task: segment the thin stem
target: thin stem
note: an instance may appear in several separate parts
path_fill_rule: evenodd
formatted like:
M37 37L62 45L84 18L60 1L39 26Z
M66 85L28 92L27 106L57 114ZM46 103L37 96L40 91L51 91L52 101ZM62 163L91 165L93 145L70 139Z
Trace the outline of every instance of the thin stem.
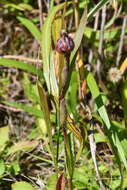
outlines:
M58 164L59 156L59 144L60 130L60 101L59 101L56 106L57 115L56 116L57 130L57 153L56 160Z
M54 0L51 0L50 7L50 11L53 7L54 5Z
M127 15L126 15L123 20L123 22L121 34L119 46L117 56L116 65L119 66L119 64L121 57L122 51L124 40L125 33L127 24Z
M43 22L43 18L42 7L42 0L38 0L39 13L40 25L40 29L42 29Z
M90 128L91 134L89 136L89 140L91 153L94 164L95 169L98 182L100 186L100 188L101 190L105 190L105 188L103 184L100 176L98 167L96 157L96 145L93 132L93 126L92 124Z
M74 10L75 20L75 24L76 30L78 28L79 22L79 17L78 4L78 0L74 0Z
M89 12L87 16L88 20L90 20L95 13L100 9L101 9L103 5L105 5L110 1L108 0L100 0L102 1L98 1L100 2Z
M99 47L98 50L100 56L101 54L102 58L103 61L103 50L104 36L104 30L106 19L106 6L105 4L102 10L102 20L101 24L100 37ZM102 64L101 65L102 61L101 63L100 59L98 59L97 63L96 72L97 70L98 79L101 80L101 76Z
M67 2L68 4L67 0L65 0L64 8L62 18L62 29L66 29L65 16L67 8Z
M99 13L101 12L98 11L95 16L94 27L94 31L96 31L98 27L99 17ZM89 58L87 59L89 59L89 63L92 63L93 55L93 51L91 47L89 54Z

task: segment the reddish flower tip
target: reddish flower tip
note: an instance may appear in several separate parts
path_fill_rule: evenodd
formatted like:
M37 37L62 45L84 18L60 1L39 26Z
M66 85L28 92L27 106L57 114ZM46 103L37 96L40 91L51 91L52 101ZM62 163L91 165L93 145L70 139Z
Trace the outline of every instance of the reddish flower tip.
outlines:
M66 33L63 29L61 32L61 36L57 41L56 46L56 50L58 53L65 54L70 54L70 53L74 48L74 43L73 39L69 36L68 37L67 31Z

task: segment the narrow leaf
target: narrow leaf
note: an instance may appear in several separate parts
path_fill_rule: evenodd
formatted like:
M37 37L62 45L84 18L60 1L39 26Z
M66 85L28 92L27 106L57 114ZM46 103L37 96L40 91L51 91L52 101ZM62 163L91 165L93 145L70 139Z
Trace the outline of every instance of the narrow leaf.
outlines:
M24 17L19 16L15 17L25 26L34 37L40 44L41 38L41 34L39 30L36 26L31 20Z
M45 90L44 89L42 86L40 86L39 82L37 85L40 98L41 106L45 121L49 134L49 136L53 136L51 134L51 129L50 116L50 112L49 111L47 99Z
M0 58L0 65L7 67L13 67L19 69L21 69L36 75L37 73L37 71L36 66L26 63L19 61L8 59L4 58Z
M103 0L99 1L99 2L88 14L87 16L89 20L90 19L91 19L94 14L101 9L104 5L105 4L109 2L109 0Z
M42 111L32 106L30 106L23 104L13 102L3 101L3 103L9 106L17 108L22 110L23 111L27 112L28 113L37 117L42 118L43 114Z

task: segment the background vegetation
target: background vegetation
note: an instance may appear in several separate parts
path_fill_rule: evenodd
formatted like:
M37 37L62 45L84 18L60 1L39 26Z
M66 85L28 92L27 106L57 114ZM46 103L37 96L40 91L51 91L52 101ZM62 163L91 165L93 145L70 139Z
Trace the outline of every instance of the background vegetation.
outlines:
M20 1L10 0L1 0L0 3L0 105L0 190L54 190L81 190L106 190L127 189L127 128L127 82L126 77L127 59L126 55L127 51L127 4L126 0L75 0L71 1L53 0L24 0ZM67 38L72 38L75 45L71 52L61 54L56 47L59 39L63 38L60 34L63 29L67 32Z

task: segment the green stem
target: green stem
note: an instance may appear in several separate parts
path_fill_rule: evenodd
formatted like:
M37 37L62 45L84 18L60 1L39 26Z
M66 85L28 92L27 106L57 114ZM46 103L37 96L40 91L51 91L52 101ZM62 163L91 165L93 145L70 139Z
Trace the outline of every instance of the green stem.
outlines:
M58 164L59 154L59 144L60 130L60 101L59 101L56 106L57 116L56 116L57 130L57 153L56 160Z

